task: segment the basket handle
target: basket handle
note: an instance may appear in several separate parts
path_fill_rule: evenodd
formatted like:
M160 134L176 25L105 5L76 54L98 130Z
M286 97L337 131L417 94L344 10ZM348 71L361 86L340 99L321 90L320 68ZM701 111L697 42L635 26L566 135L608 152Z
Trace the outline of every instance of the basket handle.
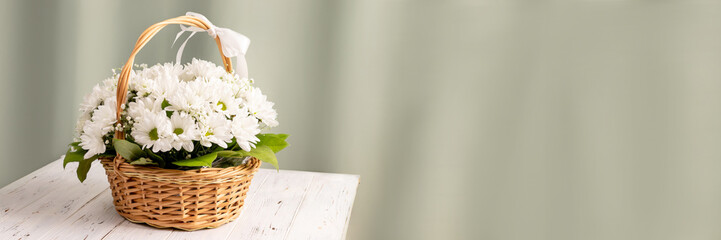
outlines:
M122 107L127 99L129 79L135 57L140 50L146 45L149 40L163 28L170 24L181 24L200 28L206 30L210 28L209 24L199 18L192 16L181 16L162 21L152 25L145 30L140 36L136 42L135 46L128 60L123 67L119 76L116 97L117 95L116 114L117 124L121 124L121 119ZM220 38L216 35L215 40L218 47L225 69L230 74L233 70L230 58L223 54ZM123 161L121 156L118 154L114 159L113 169L123 180L127 179L127 176L118 170L119 166ZM121 139L125 139L125 135L121 128L121 130L115 130L115 138Z
M131 54L128 60L123 67L118 80L117 93L116 115L117 123L121 123L122 106L126 101L128 90L129 79L135 57L140 50L146 45L153 36L158 33L161 29L170 24L181 24L200 28L206 30L210 28L209 24L199 18L191 16L181 16L162 21L152 25L145 30L139 37ZM220 38L216 35L215 40L218 47L226 71L230 74L233 70L230 58L223 54ZM115 138L121 139L125 139L125 135L122 130L118 131L116 129Z

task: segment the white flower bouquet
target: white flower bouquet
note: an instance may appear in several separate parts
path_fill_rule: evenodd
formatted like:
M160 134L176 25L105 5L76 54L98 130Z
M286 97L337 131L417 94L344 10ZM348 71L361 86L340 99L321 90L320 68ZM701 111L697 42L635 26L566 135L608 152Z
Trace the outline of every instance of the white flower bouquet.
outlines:
M206 61L194 59L190 63L183 65L167 63L149 67L141 65L139 70L132 72L127 104L121 105L121 123L116 122L116 109L117 73L94 87L91 93L86 96L80 108L81 114L76 127L77 142L73 142L65 158L65 163L78 161L85 165L100 157L121 154L130 164L151 165L174 169L188 169L200 167L235 166L227 160L236 157L252 156L278 167L274 153L287 146L285 134L260 134L262 130L277 126L277 112L273 109L274 103L268 101L259 88L252 86L253 81L227 72L221 67ZM125 140L113 139L113 134L117 129L129 133ZM81 182L85 178L88 168L80 167L77 174Z
M249 185L261 162L267 162L278 168L276 153L287 146L286 134L260 133L278 125L277 116L274 106L248 76L244 55L250 42L246 37L229 29L216 27L201 14L189 13L185 16L168 19L152 25L141 34L128 60L120 71L96 86L80 106L81 115L76 126L76 138L65 155L64 166L71 162L79 162L77 173L80 182L84 181L93 161L100 160L107 175L117 212L128 220L162 228L170 227L187 230L217 227L238 217ZM185 42L181 45L176 62L151 66L134 64L135 54L161 29L168 24L181 24L182 32L206 32L214 38L221 52L223 67L201 60L194 59L185 65L178 64ZM237 73L232 67L230 57L237 57L239 63Z

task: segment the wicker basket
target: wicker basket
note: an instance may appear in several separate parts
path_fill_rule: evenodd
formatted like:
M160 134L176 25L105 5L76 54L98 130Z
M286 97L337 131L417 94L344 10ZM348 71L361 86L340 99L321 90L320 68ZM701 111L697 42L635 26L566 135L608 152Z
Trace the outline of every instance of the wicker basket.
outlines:
M187 171L144 166L130 165L119 155L112 159L100 159L106 172L117 212L130 221L149 225L160 228L174 228L191 231L200 229L217 227L233 220L238 217L251 181L260 164L258 159L252 158L244 165L228 168L207 168ZM118 82L116 116L120 120L121 104L126 102L129 78L136 54L155 34L168 24L181 24L208 29L209 24L198 18L190 16L182 16L163 21L152 25L141 34L128 60L122 69ZM232 66L229 58L223 55L220 39L215 37L226 71L232 72ZM119 130L114 137L121 139L125 139L125 134Z

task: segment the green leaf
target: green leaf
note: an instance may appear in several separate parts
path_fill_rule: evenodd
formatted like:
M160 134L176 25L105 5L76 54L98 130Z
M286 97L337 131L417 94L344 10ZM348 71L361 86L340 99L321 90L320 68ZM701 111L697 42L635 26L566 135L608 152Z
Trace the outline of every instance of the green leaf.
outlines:
M233 167L237 166L242 165L247 157L220 157L217 159L218 160L213 162L212 167L217 168L222 168Z
M265 145L263 146L258 146L250 151L249 154L254 157L257 158L262 161L265 162L272 164L278 171L279 167L276 156L275 155L275 151L270 147Z
M171 163L178 166L194 167L205 166L209 167L211 166L213 161L217 158L217 152L213 152L208 154L194 158L176 161Z
M278 171L279 167L278 162L274 152L271 147L267 146L257 146L256 148L252 149L249 153L249 155L254 157L264 162L265 162L272 164Z
M251 156L256 158L260 160L272 164L278 171L279 166L274 152L271 147L263 145L261 146L257 146L249 152L243 150L235 151L222 151L216 152L219 157L232 158L239 158L247 156Z
M217 157L240 157L249 156L248 154L247 156L247 152L241 150L239 151L235 151L225 150L223 151L219 151L215 153L217 153ZM243 154L244 152L245 154Z
M113 154L104 154L106 153L97 155L97 158L113 158L117 156Z
M142 157L147 157L146 153L141 149L139 145L133 143L126 140L117 139L113 139L113 144L115 151L128 161L132 161L138 159Z
M171 105L167 99L164 99L162 103L161 104L161 109L163 109L163 110L167 107L171 106Z
M172 105L168 102L167 98L166 100L165 98L161 104L161 109L164 110L165 110L165 108L170 106ZM174 111L165 111L167 117L170 118L172 116L173 112Z
M280 151L289 145L285 140L290 135L286 134L259 134L255 136L261 140L255 145L258 146L267 146L271 148L274 153L276 153Z
M165 162L163 158L158 155L154 153L153 153L151 149L145 149L145 153L147 154L150 159L157 163L158 163L159 166L164 168L165 166Z
M87 174L91 166L93 161L94 161L100 157L112 157L115 155L103 154L98 154L88 159L84 159L84 155L87 151L82 149L79 145L79 142L74 142L70 144L70 149L66 153L65 157L63 161L63 167L66 167L67 163L72 162L78 162L79 164L76 172L78 179L82 182L87 178Z
M140 158L129 163L132 165L158 165L158 163L154 162L149 158L143 157Z
M65 168L68 163L73 162L78 162L84 159L84 155L87 151L83 150L79 145L79 142L75 142L70 144L70 147L66 153L63 162L63 168Z
M97 159L99 155L86 159L80 160L79 163L77 170L77 175L78 179L82 182L86 179L87 175L93 161Z
M235 150L238 146L237 147L237 142L236 138L232 138L232 139L231 143L229 143L227 148L225 149L230 150Z

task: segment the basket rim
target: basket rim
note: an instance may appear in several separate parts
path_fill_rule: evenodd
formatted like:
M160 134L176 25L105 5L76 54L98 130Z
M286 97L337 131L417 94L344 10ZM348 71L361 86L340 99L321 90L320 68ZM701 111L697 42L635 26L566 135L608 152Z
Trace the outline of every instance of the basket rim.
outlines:
M238 180L248 175L252 175L260 168L261 161L252 156L246 164L233 167L223 168L205 168L186 170L172 169L168 169L152 166L134 165L127 163L121 156L117 171L128 177L134 177L144 179L149 179L162 182L175 183L181 184L216 183L230 182ZM113 171L114 158L105 157L100 159L103 166L107 171Z

